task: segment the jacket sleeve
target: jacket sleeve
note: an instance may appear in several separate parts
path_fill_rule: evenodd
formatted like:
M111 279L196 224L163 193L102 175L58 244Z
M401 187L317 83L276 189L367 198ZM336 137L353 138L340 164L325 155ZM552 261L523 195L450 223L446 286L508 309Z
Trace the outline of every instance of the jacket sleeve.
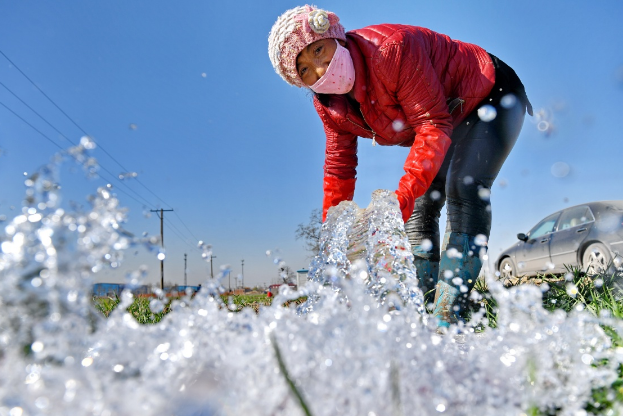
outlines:
M353 199L356 179L357 155L357 136L349 132L341 130L337 124L331 119L327 113L328 109L321 104L315 97L314 100L314 105L323 123L326 136L326 144L323 189L324 193L323 204L323 214L322 218L325 222L328 209L333 206L338 205L341 201Z
M412 127L416 134L404 167L405 174L400 180L396 192L405 223L413 213L415 200L426 192L441 167L446 153L451 144L450 137L452 133L452 120L447 107L445 93L431 62L431 47L423 36L411 33L407 33L399 38L393 37L380 47L375 62L381 80L385 83L388 90L394 93L407 118L406 123Z

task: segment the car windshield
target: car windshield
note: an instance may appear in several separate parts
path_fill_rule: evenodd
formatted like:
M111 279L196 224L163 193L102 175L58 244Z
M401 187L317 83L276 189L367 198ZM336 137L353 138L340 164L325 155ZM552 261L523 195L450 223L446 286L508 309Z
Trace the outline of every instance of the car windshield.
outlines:
M544 235L552 232L557 219L560 214L556 213L548 217L543 220L532 229L528 234L531 239L534 239Z

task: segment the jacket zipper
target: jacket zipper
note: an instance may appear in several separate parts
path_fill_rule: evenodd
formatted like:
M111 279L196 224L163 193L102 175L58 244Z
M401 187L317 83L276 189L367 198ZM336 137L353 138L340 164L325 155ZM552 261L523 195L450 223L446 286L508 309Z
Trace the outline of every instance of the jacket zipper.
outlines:
M448 103L449 109L449 114L452 114L455 109L459 106L460 106L461 112L462 115L463 111L463 105L465 102L466 101L460 98L457 98L452 100Z
M376 133L375 131L371 129L367 129L357 123L353 122L350 118L346 117L347 120L356 126L368 132L372 133L372 146L376 146L377 144L375 139L376 135ZM366 123L367 124L368 124L364 117L363 113L361 113L362 117Z

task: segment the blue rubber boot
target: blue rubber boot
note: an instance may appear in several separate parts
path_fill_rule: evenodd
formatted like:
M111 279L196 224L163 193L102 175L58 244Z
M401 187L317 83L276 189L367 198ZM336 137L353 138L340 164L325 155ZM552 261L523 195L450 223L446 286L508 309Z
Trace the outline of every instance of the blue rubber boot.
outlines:
M438 255L435 255L432 245L422 247L422 245L414 245L412 249L414 257L414 265L416 269L419 282L419 286L424 296L425 305L431 304L434 300L436 284L437 284L439 273L439 260Z
M437 320L438 327L449 327L451 324L459 322L453 310L457 298L460 293L458 289L453 286L448 284L444 281L439 281L437 284L435 294L435 305L433 315Z
M416 256L414 257L414 265L416 269L420 288L423 293L426 306L434 301L435 295L435 289L437 284L439 272L439 262L434 261Z
M435 299L435 307L433 315L438 318L439 326L445 327L464 319L469 294L475 283L482 267L481 257L486 251L486 245L476 245L476 237L463 233L447 232L444 236L441 254L439 275Z

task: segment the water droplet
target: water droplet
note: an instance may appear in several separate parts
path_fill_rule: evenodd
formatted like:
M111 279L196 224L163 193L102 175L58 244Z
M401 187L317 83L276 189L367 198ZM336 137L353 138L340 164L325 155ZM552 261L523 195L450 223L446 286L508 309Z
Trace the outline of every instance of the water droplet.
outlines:
M138 173L136 172L126 172L124 173L120 173L118 176L120 180L136 178L138 175Z
M576 285L573 283L567 283L566 286L566 291L568 295L574 298L575 298L578 293L578 289Z
M420 245L420 248L424 251L428 251L432 250L433 246L433 244L431 240L427 239L423 239Z
M581 358L583 363L587 365L591 365L593 363L594 359L594 358L592 355L588 354L583 354Z
M394 131L399 132L403 130L404 128L404 122L401 120L396 120L392 122L392 127Z
M552 175L558 178L562 178L567 176L570 172L571 168L570 167L567 163L563 162L557 162L552 165L551 170Z
M542 132L546 132L550 130L550 123L547 121L543 120L537 123L537 129Z
M620 225L621 221L618 219L620 218L618 214L605 212L607 213L602 214L600 221L596 223L596 226L599 231L607 233L612 233L619 229L620 229Z
M80 145L85 149L90 150L95 149L96 145L96 143L88 136L82 136L80 140Z
M441 196L441 193L439 191L435 190L430 193L430 198L433 200L439 200Z
M516 96L513 94L507 94L502 97L500 104L503 108L509 109L513 107L516 104L517 100Z
M495 119L497 115L497 110L492 105L486 104L478 109L477 113L479 118L483 121L485 122L489 122Z
M488 201L490 198L491 190L488 188L483 187L478 190L478 195L481 200Z
M22 416L23 414L23 409L20 407L12 407L9 412L9 416Z
M163 302L159 299L152 299L149 303L149 307L153 314L154 313L161 313L164 309L165 306Z
M488 241L488 237L486 235L482 234L477 234L474 241L477 246L486 246Z
M40 409L44 409L48 407L49 405L49 400L47 397L42 396L40 397L36 398L34 402L36 407Z

